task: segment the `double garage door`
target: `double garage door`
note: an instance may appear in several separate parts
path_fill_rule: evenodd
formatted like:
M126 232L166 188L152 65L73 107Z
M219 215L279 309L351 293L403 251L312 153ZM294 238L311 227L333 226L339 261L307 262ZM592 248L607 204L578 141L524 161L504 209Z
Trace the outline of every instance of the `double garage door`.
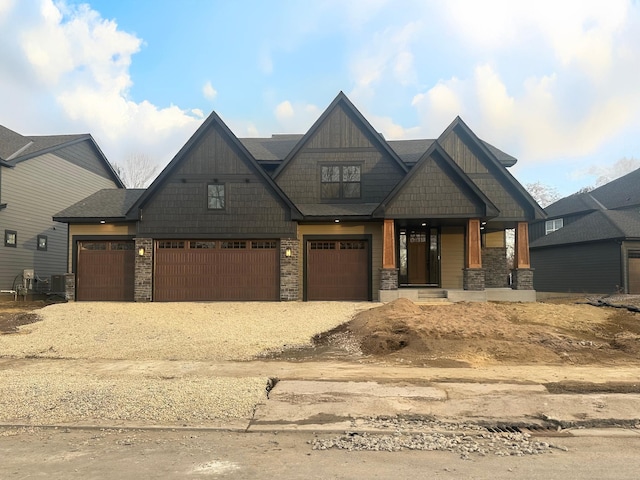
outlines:
M154 285L154 301L244 301L248 300L271 301L279 300L280 275L279 270L278 242L274 240L257 241L243 240L204 241L156 241Z

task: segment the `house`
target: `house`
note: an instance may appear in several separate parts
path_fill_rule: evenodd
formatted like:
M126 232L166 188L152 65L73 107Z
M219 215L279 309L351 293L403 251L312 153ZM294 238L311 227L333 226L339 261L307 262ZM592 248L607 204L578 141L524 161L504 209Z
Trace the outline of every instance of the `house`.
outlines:
M589 192L576 194L563 198L546 208L548 219L532 222L530 226L531 246L531 262L535 272L534 286L537 290L545 292L600 293L640 293L640 169Z
M545 217L543 211L507 170L517 160L480 139L459 117L435 140L385 141L343 93L339 94L306 133L298 135L274 135L268 138L237 138L216 113L212 113L148 188L134 191L103 190L56 214L55 221L69 223L70 276L77 289L68 295L79 300L193 301L228 300L390 300L403 296L416 299L434 295L456 300L484 300L496 298L535 300L528 252L528 222ZM504 230L516 228L518 245L514 284L509 287Z
M68 225L51 219L54 214L93 193L104 188L124 188L122 183L90 135L25 136L0 125L0 233L3 237L3 242L0 246L0 289L9 293L18 291L22 293L55 291L64 292L64 275L67 271ZM22 287L27 287L27 292L22 292Z

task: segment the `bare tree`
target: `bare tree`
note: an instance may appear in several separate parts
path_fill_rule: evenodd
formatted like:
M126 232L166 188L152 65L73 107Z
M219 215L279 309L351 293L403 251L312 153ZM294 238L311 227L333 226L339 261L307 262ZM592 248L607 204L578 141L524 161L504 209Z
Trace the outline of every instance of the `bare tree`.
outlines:
M148 186L155 177L159 166L153 164L149 156L142 154L130 155L123 163L114 163L112 166L127 188L144 188Z
M595 187L598 187L608 183L640 167L640 159L623 157L617 161L610 167L594 166L591 167L588 172L593 175L597 175Z
M556 188L542 183L538 181L538 182L526 184L525 188L538 203L538 204L544 208L562 198Z

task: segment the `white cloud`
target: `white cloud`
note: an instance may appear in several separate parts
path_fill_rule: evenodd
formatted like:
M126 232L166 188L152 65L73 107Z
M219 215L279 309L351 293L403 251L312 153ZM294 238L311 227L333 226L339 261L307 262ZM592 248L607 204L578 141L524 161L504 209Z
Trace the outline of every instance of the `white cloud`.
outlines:
M23 0L13 3L0 0L1 23L0 36L0 62L3 66L0 76L0 102L6 109L0 119L1 123L22 133L42 134L90 132L110 160L117 162L135 153L143 152L159 164L165 164L197 127L202 116L182 110L175 106L160 108L147 101L136 102L131 99L129 93L132 83L129 72L132 56L140 50L143 41L134 35L121 31L115 22L104 19L87 5L75 7L49 0Z
M276 117L279 121L284 121L289 119L294 116L294 111L292 106L289 101L284 101L277 105L274 112Z
M214 100L217 96L218 92L215 90L210 81L207 81L203 87L202 90L203 94L206 98L210 100Z
M316 105L305 103L294 103L293 105L290 101L286 100L278 104L274 110L274 115L279 126L278 130L283 133L301 133L306 132L321 113ZM271 133L277 133L272 131Z

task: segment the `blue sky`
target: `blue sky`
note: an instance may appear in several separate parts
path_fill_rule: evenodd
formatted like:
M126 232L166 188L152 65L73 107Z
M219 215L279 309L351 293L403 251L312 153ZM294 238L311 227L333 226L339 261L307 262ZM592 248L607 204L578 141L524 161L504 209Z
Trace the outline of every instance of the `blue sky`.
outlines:
M219 114L237 136L269 136L273 133L304 133L339 92L343 90L371 123L389 139L436 138L458 114L483 139L520 159L511 171L521 183L543 182L566 195L595 182L600 175L614 176L631 167L640 167L640 5L636 0L560 1L475 0L421 1L396 0L238 1L190 0L100 0L55 2L51 0L0 0L0 124L24 134L91 133L112 163L143 154L164 167L213 109Z

